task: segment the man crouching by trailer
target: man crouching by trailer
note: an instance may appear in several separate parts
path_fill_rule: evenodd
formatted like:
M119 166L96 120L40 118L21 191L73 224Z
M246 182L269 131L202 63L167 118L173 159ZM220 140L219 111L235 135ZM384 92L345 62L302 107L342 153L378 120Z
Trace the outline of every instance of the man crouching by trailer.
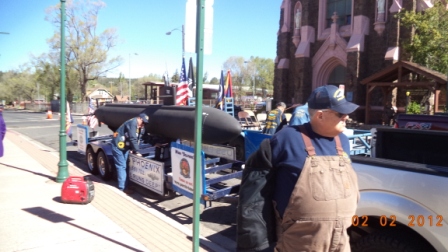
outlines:
M129 120L125 122L114 132L113 137L112 151L113 157L117 171L118 188L123 191L127 194L131 194L134 192L129 187L128 189L129 179L127 175L126 164L130 149L131 151L138 156L142 156L139 152L139 142L142 138L145 132L145 125L148 121L149 118L146 114L142 113L140 115Z

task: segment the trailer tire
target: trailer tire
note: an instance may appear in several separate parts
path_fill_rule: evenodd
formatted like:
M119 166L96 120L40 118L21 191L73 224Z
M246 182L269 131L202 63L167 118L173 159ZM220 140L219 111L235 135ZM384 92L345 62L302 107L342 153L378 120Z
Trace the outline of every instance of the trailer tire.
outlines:
M381 232L379 233L373 233L366 236L360 239L352 248L352 252L407 252L430 251L434 251L433 248L423 248L424 245L415 241L417 240L409 238L404 232L403 234L390 232Z
M88 168L89 171L94 175L98 174L98 170L97 161L96 155L91 147L88 147L86 151L86 161Z
M97 165L101 178L106 181L110 180L112 176L112 172L111 172L109 163L107 159L107 157L103 151L99 151L97 157Z

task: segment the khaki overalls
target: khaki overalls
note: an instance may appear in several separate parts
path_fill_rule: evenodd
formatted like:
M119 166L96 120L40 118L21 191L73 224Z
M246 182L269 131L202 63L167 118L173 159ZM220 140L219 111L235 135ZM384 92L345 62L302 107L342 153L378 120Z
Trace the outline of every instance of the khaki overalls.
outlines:
M335 137L338 156L316 156L315 150L306 132L305 126L301 128L302 135L308 155L298 180L294 188L287 207L284 213L283 219L277 218L277 235L278 239L276 251L287 252L312 251L350 251L349 239L346 230L351 225L351 221L356 209L359 195L357 177L351 165L350 158L344 157L339 137Z

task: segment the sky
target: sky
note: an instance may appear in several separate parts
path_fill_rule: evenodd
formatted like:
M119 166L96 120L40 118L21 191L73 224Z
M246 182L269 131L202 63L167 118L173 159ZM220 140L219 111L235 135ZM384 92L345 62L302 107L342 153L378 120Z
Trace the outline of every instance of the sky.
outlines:
M117 77L121 71L125 77L138 78L154 73L161 76L167 71L171 77L176 70L180 70L182 63L182 36L181 27L185 23L186 9L186 0L102 0L107 5L99 12L97 34L108 28L116 28L119 39L118 45L110 53L111 57L120 55L123 59L123 64L106 77ZM212 46L210 55L204 55L203 62L203 72L208 74L209 80L213 77L219 78L224 63L229 57L236 56L248 59L252 56L275 59L276 55L277 33L279 29L279 23L281 0L214 0L213 11L213 21ZM50 22L45 20L46 8L59 4L59 0L0 0L0 71L18 70L21 65L30 62L31 55L37 56L50 51L46 40L51 38L55 32L59 32ZM193 61L196 66L196 54L186 52L185 57L187 68L189 58L193 56ZM165 33L174 29L170 36Z

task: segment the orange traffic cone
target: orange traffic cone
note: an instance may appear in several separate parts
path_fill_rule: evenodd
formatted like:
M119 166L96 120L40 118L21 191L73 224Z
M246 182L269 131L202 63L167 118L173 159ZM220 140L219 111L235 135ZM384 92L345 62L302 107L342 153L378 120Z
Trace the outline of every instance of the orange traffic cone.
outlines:
M52 119L52 111L50 110L48 110L47 115L47 119Z

